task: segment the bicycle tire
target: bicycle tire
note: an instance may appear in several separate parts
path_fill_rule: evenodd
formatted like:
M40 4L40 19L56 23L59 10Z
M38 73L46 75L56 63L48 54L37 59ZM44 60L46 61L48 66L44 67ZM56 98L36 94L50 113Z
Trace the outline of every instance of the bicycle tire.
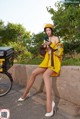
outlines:
M10 73L8 72L7 72L4 74L1 75L7 76L7 80L9 84L8 83L8 87L7 84L5 84L5 80L6 79L0 79L4 81L4 83L1 85L4 85L5 87L2 86L2 93L0 90L0 97L4 96L9 93L12 88L13 80L13 79ZM5 90L6 86L9 88ZM2 77L1 76L1 78L2 78Z

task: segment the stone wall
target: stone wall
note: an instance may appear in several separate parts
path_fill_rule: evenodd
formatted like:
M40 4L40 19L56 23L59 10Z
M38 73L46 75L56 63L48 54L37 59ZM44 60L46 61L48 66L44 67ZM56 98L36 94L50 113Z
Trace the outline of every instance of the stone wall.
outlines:
M80 116L80 67L78 66L62 66L61 68L61 72L59 77L53 77L52 80L53 88L53 92L55 100L58 105L59 108L65 112L69 114L71 114L75 116ZM39 66L35 65L27 65L15 64L10 70L10 71L12 74L13 78L15 82L21 85L26 85L28 81L32 71L37 67ZM45 92L45 88L44 83L42 77L42 75L40 75L36 77L36 80L33 86L36 90L37 91L41 91Z

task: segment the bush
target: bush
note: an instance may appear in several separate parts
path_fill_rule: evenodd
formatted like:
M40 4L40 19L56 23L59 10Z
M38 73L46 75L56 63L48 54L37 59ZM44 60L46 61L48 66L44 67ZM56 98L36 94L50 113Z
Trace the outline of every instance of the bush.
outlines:
M28 62L27 60L27 64L39 65L43 59L43 57L39 56L31 58Z
M16 43L18 42L9 42L8 45L4 44L4 46L10 46L14 48L14 62L16 63L20 63L27 62L31 57L31 53L29 52L28 51L26 47L24 46L23 45L21 42Z
M71 53L69 54L73 54L75 53L73 52L80 53L80 41L74 41L70 42L64 42L64 54Z
M73 65L80 66L80 58L67 58L62 61L62 65Z

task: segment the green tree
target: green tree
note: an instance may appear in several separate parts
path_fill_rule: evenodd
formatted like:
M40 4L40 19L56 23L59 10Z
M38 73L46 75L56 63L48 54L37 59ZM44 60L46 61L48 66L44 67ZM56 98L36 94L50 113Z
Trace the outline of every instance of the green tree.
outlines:
M27 39L30 39L30 35L31 37L30 32L26 31L26 30L21 24L17 24L9 23L5 26L4 26L1 32L2 38L2 43L6 43L6 44L11 41L14 42L23 42L24 45L26 45Z
M4 28L4 23L1 19L0 22L0 47L2 44L2 32Z
M52 18L51 18L55 25L55 27L54 34L60 36L65 40L70 41L79 40L80 38L80 7L75 7L71 5L67 8L66 8L64 3L60 2L57 2L56 4L57 10L54 10L56 9L50 7L49 9L49 7L47 8L48 12L52 15Z
M1 19L0 22L0 32L4 27L4 23Z
M44 32L43 32L36 34L32 34L32 36L30 40L30 43L27 44L27 47L28 49L34 56L35 57L39 55L39 50L38 50L40 46L43 42L45 36Z

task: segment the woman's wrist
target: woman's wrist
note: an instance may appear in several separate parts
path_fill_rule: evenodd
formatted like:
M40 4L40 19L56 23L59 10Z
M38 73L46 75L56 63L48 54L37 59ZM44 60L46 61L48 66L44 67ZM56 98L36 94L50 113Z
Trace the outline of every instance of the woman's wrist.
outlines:
M52 44L51 40L50 42L50 46Z
M52 42L50 41L49 40L48 45L51 45Z

